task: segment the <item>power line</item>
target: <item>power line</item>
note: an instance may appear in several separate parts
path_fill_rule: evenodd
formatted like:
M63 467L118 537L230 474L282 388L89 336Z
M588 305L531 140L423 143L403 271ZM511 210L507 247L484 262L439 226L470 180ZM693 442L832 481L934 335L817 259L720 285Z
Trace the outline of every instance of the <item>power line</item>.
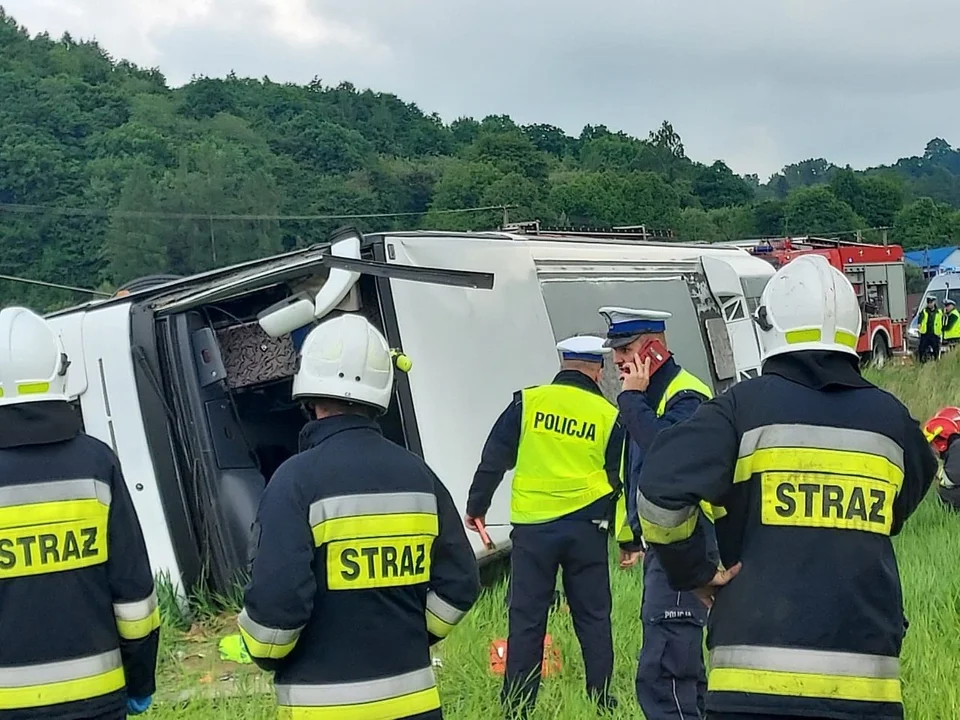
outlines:
M420 212L294 215L266 214L221 214L199 213L178 213L151 211L130 211L89 208L58 207L54 206L2 203L0 207L0 211L27 214L45 214L71 216L108 217L139 219L171 219L221 221L309 221L366 219L421 216L428 214L458 214L493 211L500 211L516 207L512 205L494 205L470 208L450 209L438 209Z
M0 280L4 280L26 284L30 284L59 289L61 289L97 295L105 297L110 297L113 295L101 291L54 283L7 275L0 275Z

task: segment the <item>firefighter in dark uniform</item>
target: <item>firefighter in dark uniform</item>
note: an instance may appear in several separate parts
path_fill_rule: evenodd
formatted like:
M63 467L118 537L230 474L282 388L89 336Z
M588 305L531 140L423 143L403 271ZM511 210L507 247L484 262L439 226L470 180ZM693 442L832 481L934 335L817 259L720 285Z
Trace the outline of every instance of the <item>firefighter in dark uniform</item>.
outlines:
M256 547L239 626L247 651L261 668L273 671L280 717L294 720L318 717L357 720L442 719L440 698L432 669L430 647L447 636L471 608L479 595L479 574L475 558L449 492L423 460L383 437L375 419L389 408L393 388L394 362L384 337L363 317L349 312L320 323L303 341L292 396L302 401L313 418L300 433L300 452L278 468L266 487L259 506L253 540Z
M650 358L639 358L650 340L657 339L666 347L666 322L671 316L670 312L607 307L599 311L608 324L606 345L613 348L614 358L621 371L622 391L617 399L621 420L628 434L624 464L626 515L635 538L643 538L636 503L636 483L645 454L660 431L689 418L702 403L713 395L709 386L681 367L669 354L663 364L651 372ZM641 604L643 635L636 676L637 699L647 720L677 720L700 717L705 703L706 673L701 648L707 610L691 593L677 593L670 588L655 552L646 552L643 557L643 594ZM622 566L628 566L635 562L640 553L623 553ZM712 538L712 527L705 518L705 532ZM712 518L713 508L706 516Z
M902 606L902 591L892 541L928 491L938 467L917 422L896 398L861 378L856 346L862 319L853 287L824 257L813 255L794 259L769 279L756 314L762 352L762 376L736 384L723 395L702 405L691 419L662 433L648 454L639 481L639 507L645 538L656 548L673 589L696 592L710 606L708 717L714 720L793 718L899 720L903 717L899 657L907 625ZM723 569L708 555L702 526L697 523L699 501L721 504L727 512L715 525Z
M116 720L148 709L153 694L160 622L154 583L142 533L117 457L109 447L84 433L77 415L65 396L69 361L56 334L40 316L20 306L0 310L0 720L55 718L62 720Z
M578 336L557 343L562 357L561 369L550 384L520 390L496 421L487 440L469 492L465 522L468 528L477 529L476 520L482 521L506 472L514 467L511 496L512 541L507 654L502 700L509 717L526 715L535 704L539 688L544 639L558 571L561 567L563 586L584 659L587 690L601 708L616 708L616 699L608 692L613 669L608 547L609 528L620 484L618 473L623 437L615 407L602 395L599 385L605 353L602 337Z
M954 511L960 511L960 407L946 407L941 409L924 425L924 435L943 462L938 475L938 497L943 506Z
M919 338L917 355L921 363L931 359L935 360L939 358L943 328L943 314L937 306L936 297L928 296L926 300L926 305L920 312L918 318L918 328Z

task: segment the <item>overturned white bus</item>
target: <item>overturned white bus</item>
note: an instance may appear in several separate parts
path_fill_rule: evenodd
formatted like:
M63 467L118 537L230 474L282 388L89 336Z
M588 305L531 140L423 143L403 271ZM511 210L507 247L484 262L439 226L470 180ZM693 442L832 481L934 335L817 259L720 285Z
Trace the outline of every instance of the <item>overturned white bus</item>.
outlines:
M559 366L554 343L563 336L606 329L596 309L606 305L637 306L671 311L667 342L681 363L718 390L759 372L759 349L750 315L773 269L770 264L737 248L636 241L618 232L581 234L502 232L475 233L409 232L361 235L347 230L326 244L190 277L142 284L127 294L50 314L72 362L68 391L81 412L86 431L112 446L119 455L144 532L155 573L166 573L181 590L205 578L211 588L226 591L246 563L249 533L260 495L275 468L297 450L297 436L306 418L289 396L298 345L308 326L333 311L361 312L383 331L390 344L413 360L411 372L398 374L393 404L382 423L386 436L423 456L447 486L462 510L487 431L517 388L549 381ZM498 552L509 548L509 476L496 496L486 521ZM491 555L474 533L469 533L481 562Z

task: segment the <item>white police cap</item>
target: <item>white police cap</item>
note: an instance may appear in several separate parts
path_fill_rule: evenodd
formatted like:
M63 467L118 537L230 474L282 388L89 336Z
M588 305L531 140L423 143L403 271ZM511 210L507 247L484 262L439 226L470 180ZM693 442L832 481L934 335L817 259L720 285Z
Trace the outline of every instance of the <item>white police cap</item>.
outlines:
M670 312L644 309L635 309L619 307L601 307L598 312L606 321L608 325L605 347L614 348L626 346L641 335L647 333L663 333L666 329L666 321L673 316Z
M558 342L556 346L565 360L576 360L601 363L610 350L604 344L604 339L596 336L586 335L581 335L568 338Z

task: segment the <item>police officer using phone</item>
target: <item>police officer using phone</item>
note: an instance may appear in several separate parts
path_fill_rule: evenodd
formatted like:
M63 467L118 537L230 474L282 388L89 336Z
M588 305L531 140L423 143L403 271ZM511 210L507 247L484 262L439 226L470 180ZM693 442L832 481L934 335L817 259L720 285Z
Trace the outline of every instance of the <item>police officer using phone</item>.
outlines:
M622 391L617 399L620 417L629 437L625 447L623 470L627 519L635 537L642 538L637 506L637 482L644 457L659 432L690 417L702 403L712 397L711 388L681 367L667 349L666 322L672 315L668 312L605 306L598 311L608 324L606 346L611 348L621 375ZM636 679L637 699L647 720L672 720L701 717L705 707L706 675L701 646L707 611L702 602L691 592L678 593L670 588L655 551L645 553L621 549L621 567L629 567L642 557L644 578L641 611L643 634ZM710 507L701 516L710 518L721 510ZM708 537L713 538L712 525L704 519ZM716 554L715 540L711 551Z

